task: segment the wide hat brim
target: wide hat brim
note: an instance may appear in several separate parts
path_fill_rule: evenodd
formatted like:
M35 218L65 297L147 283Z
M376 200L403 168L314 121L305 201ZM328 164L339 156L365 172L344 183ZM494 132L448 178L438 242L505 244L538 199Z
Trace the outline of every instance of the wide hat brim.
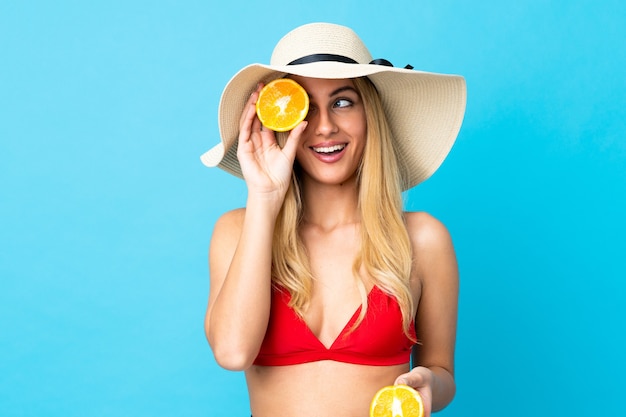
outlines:
M240 116L247 100L259 82L265 83L289 74L315 78L338 79L368 77L377 88L391 130L400 168L405 179L404 189L408 189L429 178L440 166L452 148L462 124L466 103L466 84L462 76L433 73L371 64L358 64L329 61L323 61L297 65L286 65L282 66L258 64L249 65L238 72L228 83L221 96L218 118L221 142L200 157L202 161L208 167L218 167L242 179L241 169L236 155Z

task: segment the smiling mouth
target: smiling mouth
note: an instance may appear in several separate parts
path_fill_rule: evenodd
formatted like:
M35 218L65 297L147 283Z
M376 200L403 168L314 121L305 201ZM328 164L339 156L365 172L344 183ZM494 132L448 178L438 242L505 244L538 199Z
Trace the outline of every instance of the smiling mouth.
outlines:
M326 147L312 147L311 149L317 153L322 154L332 154L340 152L346 147L346 144L337 144L339 145L335 145Z

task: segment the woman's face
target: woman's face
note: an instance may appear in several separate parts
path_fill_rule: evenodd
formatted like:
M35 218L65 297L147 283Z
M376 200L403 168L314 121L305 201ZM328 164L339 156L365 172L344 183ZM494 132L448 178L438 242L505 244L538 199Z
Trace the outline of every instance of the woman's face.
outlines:
M296 157L303 170L305 175L318 182L330 184L341 184L349 180L354 179L362 157L366 139L366 118L363 102L351 79L318 79L293 76L294 80L303 86L309 95L310 105L307 117L308 124L304 132Z

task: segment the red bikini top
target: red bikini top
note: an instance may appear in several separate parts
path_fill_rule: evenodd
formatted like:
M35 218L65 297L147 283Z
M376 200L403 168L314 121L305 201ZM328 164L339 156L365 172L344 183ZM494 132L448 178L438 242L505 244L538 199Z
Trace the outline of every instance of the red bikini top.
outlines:
M396 299L374 286L368 296L368 306L365 317L358 327L351 329L357 320L361 310L360 305L329 349L324 346L305 323L288 304L291 297L287 290L281 289L273 289L270 317L266 335L254 364L266 366L290 365L316 361L326 360L365 365L394 365L408 363L410 359L411 348L414 343L403 331L401 311ZM412 322L409 334L415 341L415 330Z

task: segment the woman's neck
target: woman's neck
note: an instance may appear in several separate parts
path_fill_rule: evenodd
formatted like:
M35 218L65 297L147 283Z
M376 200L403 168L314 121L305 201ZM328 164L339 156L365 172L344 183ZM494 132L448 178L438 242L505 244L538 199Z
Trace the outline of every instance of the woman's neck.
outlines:
M313 225L327 230L349 224L354 224L360 222L360 216L358 206L358 192L356 181L352 181L342 184L334 185L322 184L309 181L304 181L302 185L303 213L303 220L305 224Z

